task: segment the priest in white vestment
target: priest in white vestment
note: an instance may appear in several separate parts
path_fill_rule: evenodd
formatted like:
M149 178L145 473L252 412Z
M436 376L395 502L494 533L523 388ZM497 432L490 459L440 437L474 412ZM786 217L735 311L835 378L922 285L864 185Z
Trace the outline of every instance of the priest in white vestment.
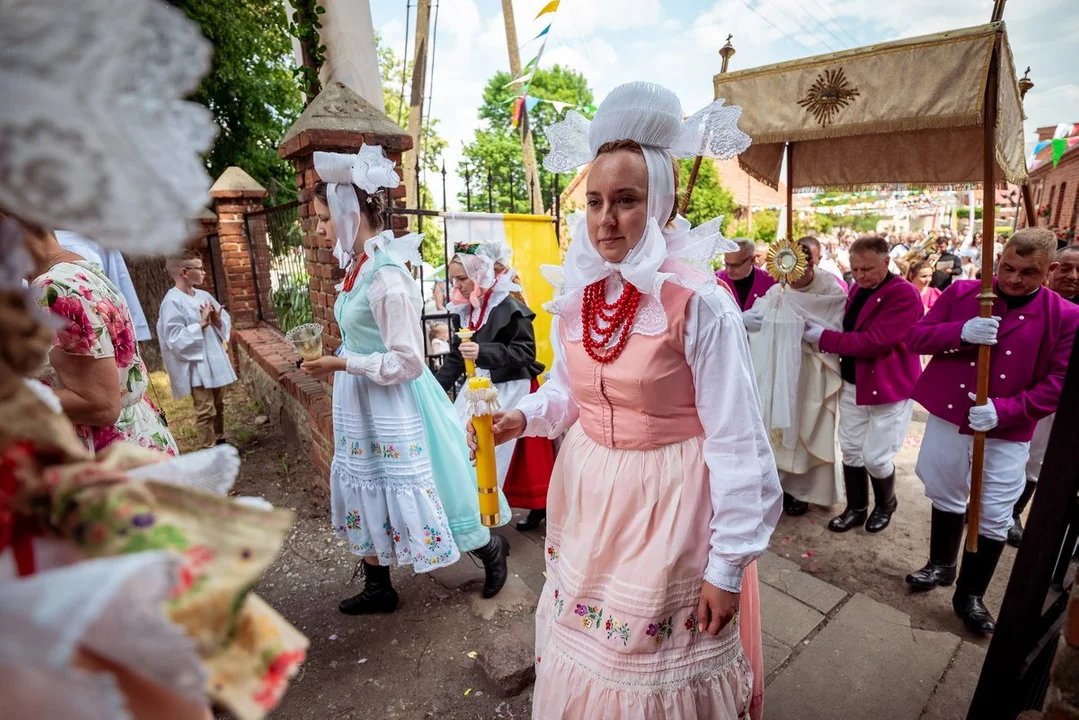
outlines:
M839 399L842 384L838 356L821 353L801 338L807 319L830 330L841 331L847 293L832 275L817 270L813 259L819 256L816 239L808 237L798 241L806 252L807 268L801 279L787 286L776 284L744 315L765 424L768 429L784 493L784 510L789 515L802 515L808 510L808 503L824 506L836 504L842 497L842 469L836 434Z

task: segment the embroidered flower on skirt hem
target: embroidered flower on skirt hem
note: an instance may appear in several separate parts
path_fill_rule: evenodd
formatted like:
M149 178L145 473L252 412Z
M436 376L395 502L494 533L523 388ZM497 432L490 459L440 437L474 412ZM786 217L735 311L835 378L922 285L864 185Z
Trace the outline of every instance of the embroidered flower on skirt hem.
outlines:
M460 552L449 527L448 521L430 477L406 483L381 481L356 481L342 461L335 458L331 471L332 518L336 534L347 541L350 552L363 556L376 556L383 565L412 565L416 572L423 573L454 563L460 558Z

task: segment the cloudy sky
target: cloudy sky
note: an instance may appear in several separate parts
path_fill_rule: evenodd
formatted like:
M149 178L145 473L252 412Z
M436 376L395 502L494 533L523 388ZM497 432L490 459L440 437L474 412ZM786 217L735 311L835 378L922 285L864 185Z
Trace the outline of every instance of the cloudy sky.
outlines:
M540 44L529 42L550 20L553 24L541 67L561 64L583 72L599 101L616 85L637 79L665 84L677 93L688 113L712 101L712 77L720 68L719 48L731 32L736 52L729 69L741 69L885 41L982 24L990 19L993 0L563 0L556 14L533 20L548 0L513 0L523 64L533 57ZM439 5L431 106L427 111L441 120L440 132L449 142L447 169L456 168L462 145L470 140L479 122L476 113L486 81L497 71L509 71L501 0L432 0ZM1029 64L1035 85L1026 100L1028 142L1034 137L1035 127L1079 120L1079 53L1073 39L1079 35L1079 15L1074 8L1075 0L1011 0L1005 13L1015 63L1020 75ZM406 0L371 0L374 27L400 56L405 46ZM415 0L411 0L411 34L415 19Z

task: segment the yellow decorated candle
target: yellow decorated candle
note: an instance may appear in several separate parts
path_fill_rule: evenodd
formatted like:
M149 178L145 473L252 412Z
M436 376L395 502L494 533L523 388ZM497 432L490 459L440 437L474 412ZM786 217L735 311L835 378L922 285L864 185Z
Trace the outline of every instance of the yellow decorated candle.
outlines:
M466 392L466 405L472 416L472 423L476 437L476 467L481 523L487 527L497 527L500 523L498 484L494 437L492 427L493 413L499 408L496 389L492 387L490 379L485 377L471 377L468 381Z
M471 378L475 376L476 370L475 361L467 358L464 358L466 377ZM461 342L470 342L473 335L473 331L468 329L460 329L456 333Z

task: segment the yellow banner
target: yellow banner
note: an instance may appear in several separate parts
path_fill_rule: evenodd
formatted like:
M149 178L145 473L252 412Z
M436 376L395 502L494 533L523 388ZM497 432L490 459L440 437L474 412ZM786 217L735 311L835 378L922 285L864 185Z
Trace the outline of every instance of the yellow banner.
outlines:
M551 216L541 215L504 214L503 220L506 239L513 251L513 264L518 273L528 305L536 314L534 325L537 348L537 359L549 370L553 362L554 355L550 335L552 317L542 308L543 304L553 299L555 290L539 271L542 264L561 265L562 261Z

